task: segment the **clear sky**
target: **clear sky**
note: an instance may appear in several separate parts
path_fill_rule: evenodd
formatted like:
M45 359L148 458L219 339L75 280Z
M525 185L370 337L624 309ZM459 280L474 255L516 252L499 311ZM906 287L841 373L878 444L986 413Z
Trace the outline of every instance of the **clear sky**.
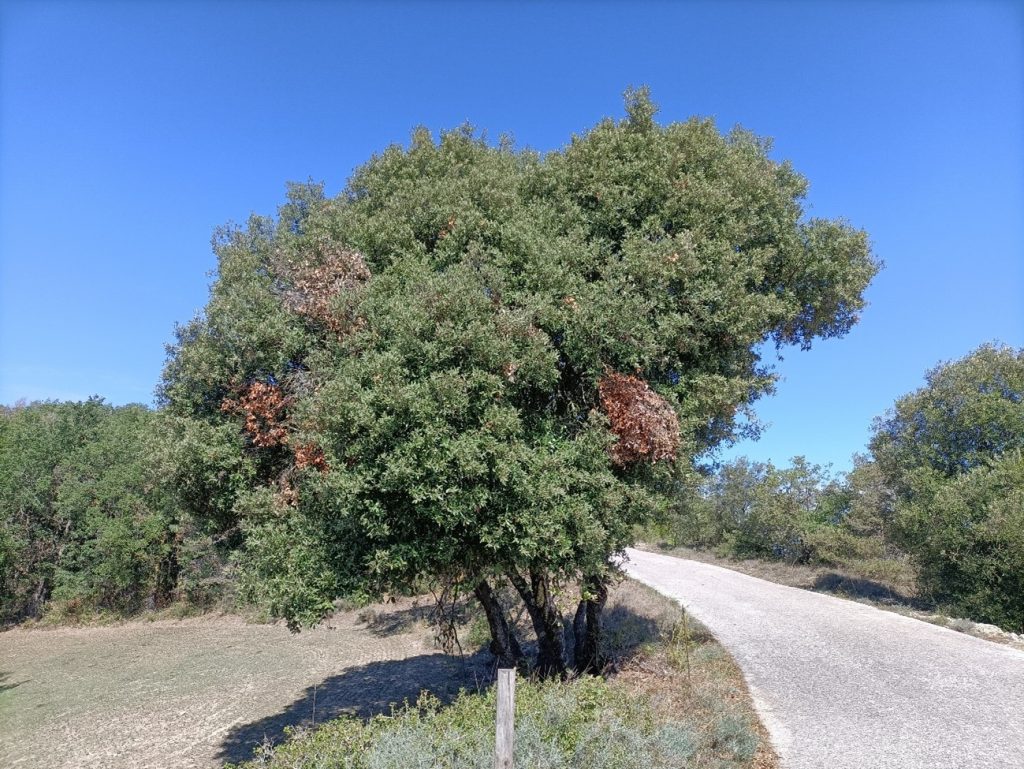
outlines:
M208 242L215 226L277 209L287 180L322 179L331 195L341 190L353 168L390 143L407 141L411 127L450 128L468 120L493 136L510 132L521 146L553 150L603 117L623 115L621 92L630 84L648 84L664 122L712 115L724 131L738 123L775 141L774 157L789 160L812 182L806 208L813 216L841 216L870 233L875 252L887 265L868 292L870 306L849 336L783 355L777 394L758 403L757 412L770 426L758 443L742 443L729 452L782 463L796 453L843 470L866 443L872 421L900 395L921 386L926 369L994 339L1024 348L1024 5L1011 2L517 3L53 2L0 0L0 400L77 399L96 393L115 403L150 402L174 328L204 306L213 259Z

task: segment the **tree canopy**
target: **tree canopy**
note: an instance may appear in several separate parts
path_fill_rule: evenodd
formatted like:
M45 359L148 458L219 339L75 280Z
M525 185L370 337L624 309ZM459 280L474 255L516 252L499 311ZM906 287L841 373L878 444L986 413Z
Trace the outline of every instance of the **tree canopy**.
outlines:
M392 146L357 170L341 195L328 199L318 184L292 185L277 218L255 217L214 237L219 267L205 312L178 331L165 371L161 397L171 414L212 431L231 423L242 437L253 483L221 486L219 508L245 530L245 588L294 622L315 621L342 592L396 590L426 576L474 593L485 606L497 656L512 662L522 653L506 619L500 584L524 602L539 638L538 665L545 674L563 670L561 616L553 595L562 584L580 583L576 659L592 662L611 556L630 542L634 526L660 511L675 483L703 453L753 428L740 417L773 386L774 375L759 355L764 342L808 348L815 339L844 335L858 318L864 290L877 269L865 233L837 220L805 219L802 204L808 183L788 165L769 158L770 143L738 128L723 137L709 119L659 125L646 90L627 92L625 120L603 122L547 155L486 141L467 126L439 136L417 128L408 147Z
M899 399L884 417L876 421L871 447L878 468L896 497L893 533L898 543L914 556L920 566L923 585L938 598L970 616L1017 630L1024 629L1024 372L1024 350L990 344L982 346L960 360L941 364L927 374L925 386Z
M80 403L39 403L0 409L0 623L39 615L50 598L62 601L70 612L76 607L128 611L167 600L176 585L177 569L172 554L174 535L170 528L176 512L171 492L159 481L159 472L150 457L155 455L157 414L141 406L112 407L96 397Z
M876 420L871 446L875 458L905 491L911 474L924 470L949 478L966 472L1011 449L1024 448L1024 351L990 344L983 345L959 361L940 364L926 374L926 386L899 399L884 417Z

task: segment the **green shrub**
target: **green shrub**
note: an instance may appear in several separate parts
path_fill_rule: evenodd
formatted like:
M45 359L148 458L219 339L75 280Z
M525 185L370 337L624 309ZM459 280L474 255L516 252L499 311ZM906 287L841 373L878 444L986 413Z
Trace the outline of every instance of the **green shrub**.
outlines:
M955 612L1017 630L1024 628L1024 470L1021 457L1024 447L1024 349L985 344L958 361L943 363L926 374L926 386L899 399L883 418L876 421L870 446L876 463L896 497L892 534L896 540L920 564L922 587Z
M103 609L126 613L166 598L174 586L169 561L171 508L166 488L158 482L149 459L156 414L141 406L111 407L96 397L80 403L41 403L5 410L0 416L0 526L4 565L1 619L12 620L39 615L51 598L66 604L72 612Z
M808 463L803 457L794 457L790 468L776 468L773 464L756 462L741 458L724 465L704 482L696 493L684 494L678 502L671 539L676 544L713 550L724 556L764 558L803 563L818 560L828 551L849 549L851 543L836 526L830 504L839 486L829 480L823 467Z
M98 612L122 615L184 599L205 608L231 594L225 571L225 554L213 539L214 529L200 528L182 506L214 488L211 478L226 475L213 460L203 460L185 434L172 434L164 415L138 405L114 407L95 397L80 403L47 402L0 409L0 622L18 621L48 613L57 620L78 620ZM189 486L185 479L203 476L209 483Z
M712 730L702 730L700 725L658 719L646 698L632 695L623 687L593 676L570 681L540 683L524 680L517 682L515 766L525 769L663 769L690 766L698 754L715 757L724 766L741 765L751 759L759 743L750 721L728 710L719 714ZM297 733L282 746L242 766L253 769L257 766L284 769L488 769L493 767L495 695L493 688L482 694L463 693L447 708L429 694L385 717L381 715L366 722L348 716L326 724L314 732Z
M921 479L914 501L898 508L897 521L903 540L920 565L922 586L953 612L1019 632L1024 631L1024 454L1014 451L951 479L932 478L930 484Z

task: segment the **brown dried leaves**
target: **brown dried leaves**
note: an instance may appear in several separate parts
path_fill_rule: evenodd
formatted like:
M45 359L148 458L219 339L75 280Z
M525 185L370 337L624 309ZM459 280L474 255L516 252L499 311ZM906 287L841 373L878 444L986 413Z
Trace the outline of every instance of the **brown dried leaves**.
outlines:
M243 429L249 435L253 445L260 448L267 448L290 445L290 435L287 412L293 398L286 395L280 386L257 381L252 383L236 398L224 398L220 408L222 412L242 415L244 419ZM323 450L313 443L305 442L294 446L293 452L297 469L313 468L324 473L328 466Z
M680 429L677 415L673 407L639 378L612 372L599 379L598 386L601 405L611 424L611 429L618 439L611 449L613 463L621 467L644 462L654 463L663 460L673 460L680 446Z
M295 465L297 469L313 468L321 472L327 471L328 465L323 450L319 447L310 443L296 445L294 452L295 456Z
M365 284L372 275L362 255L335 242L325 236L320 236L314 241L308 257L297 262L283 258L278 259L277 270L289 287L283 293L284 304L293 312L307 318L339 335L347 334L359 326L359 320L354 317L345 317L336 311L335 301L338 296L355 290Z
M290 400L278 386L256 381L249 385L238 399L225 398L220 407L222 412L240 414L244 416L244 428L255 446L265 448L288 444L288 431L284 423L286 410Z

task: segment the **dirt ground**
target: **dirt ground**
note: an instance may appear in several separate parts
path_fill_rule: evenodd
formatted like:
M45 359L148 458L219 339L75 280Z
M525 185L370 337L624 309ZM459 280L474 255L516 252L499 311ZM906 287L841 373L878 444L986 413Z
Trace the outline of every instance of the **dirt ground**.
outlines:
M210 767L247 758L264 739L279 740L286 726L322 721L345 712L368 714L388 711L391 703L414 698L423 687L446 699L463 687L471 688L486 675L486 661L480 656L463 659L439 654L419 609L408 603L375 607L375 612L345 612L315 629L292 635L284 626L251 624L233 616L130 622L113 626L45 629L15 629L0 633L0 766L10 769L166 769Z
M441 654L425 619L432 604L430 599L402 600L341 613L317 628L292 635L283 625L252 624L237 616L210 616L178 620L138 620L110 626L15 629L0 633L0 768L11 769L208 769L249 758L261 743L282 741L286 727L315 725L346 712L364 716L389 712L392 704L414 699L425 688L447 702L462 688L471 690L489 685L493 677L487 652L461 657ZM699 628L693 640L676 638L680 613L677 604L628 579L612 589L605 612L605 641L622 683L690 720L701 708L741 713L757 723L742 676L726 652ZM765 741L751 767L775 769L777 760ZM685 667L669 659L682 648L687 650ZM469 626L463 626L463 642L469 650Z

